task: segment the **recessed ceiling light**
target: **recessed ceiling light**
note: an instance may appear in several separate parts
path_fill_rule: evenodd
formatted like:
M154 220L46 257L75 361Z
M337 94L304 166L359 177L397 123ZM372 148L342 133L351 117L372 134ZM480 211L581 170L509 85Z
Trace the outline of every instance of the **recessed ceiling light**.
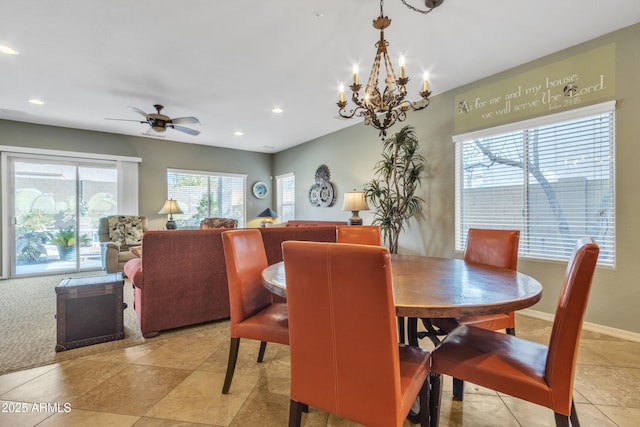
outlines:
M28 102L35 105L43 105L44 103L43 101L36 99L30 99Z
M11 48L6 46L0 45L0 52L3 53L12 55L16 55L20 53L19 52Z
M234 134L236 136L242 136L243 134L243 132L239 131L235 131Z
M283 111L283 109L278 107L274 107L272 110L273 113L278 114L282 113Z

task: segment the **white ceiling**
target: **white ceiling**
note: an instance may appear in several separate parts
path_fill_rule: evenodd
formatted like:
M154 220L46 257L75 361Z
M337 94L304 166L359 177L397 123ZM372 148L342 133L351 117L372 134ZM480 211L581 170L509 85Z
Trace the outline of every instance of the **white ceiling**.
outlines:
M201 122L199 137L167 129L165 139L268 153L276 152L357 123L338 117L336 104L338 83L350 84L352 62L359 62L362 81L367 77L373 60L378 33L370 24L379 13L378 0L108 0L1 0L0 5L0 44L19 50L19 55L0 54L0 119L20 121L138 136L147 130L147 125L128 121L111 121L104 118L145 119L126 107L130 105L151 113L156 102L165 105L163 113L171 117L196 116ZM410 99L417 100L424 69L430 70L430 88L435 95L640 21L640 1L636 0L494 0L487 2L472 0L447 0L427 16L411 10L399 0L385 0L384 11L393 21L385 32L392 60L406 55ZM424 8L424 0L405 0L412 5ZM285 111L276 117L270 110L277 105ZM29 98L41 99L45 105L31 105ZM244 136L234 136L234 131L242 131ZM371 129L372 138L377 138L377 131Z

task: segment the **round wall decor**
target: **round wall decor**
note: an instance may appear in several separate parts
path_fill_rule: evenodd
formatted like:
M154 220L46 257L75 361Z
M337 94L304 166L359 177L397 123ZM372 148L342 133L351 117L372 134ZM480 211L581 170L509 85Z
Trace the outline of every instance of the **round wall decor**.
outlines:
M256 198L263 199L268 195L269 191L268 187L267 186L264 182L258 181L253 185L252 190L253 194Z
M330 179L330 173L329 168L325 165L320 165L315 172L315 179L316 183L312 185L309 191L309 201L313 206L324 207L328 207L332 206L335 200L334 187L329 181Z

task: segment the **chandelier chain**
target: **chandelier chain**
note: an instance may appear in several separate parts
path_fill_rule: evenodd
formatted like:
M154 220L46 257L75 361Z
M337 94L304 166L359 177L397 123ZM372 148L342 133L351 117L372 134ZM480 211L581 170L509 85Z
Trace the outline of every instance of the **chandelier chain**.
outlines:
M426 10L422 10L415 7L411 5L406 1L408 0L401 0L403 4L412 10L423 14L427 14L433 11L434 8L430 8Z

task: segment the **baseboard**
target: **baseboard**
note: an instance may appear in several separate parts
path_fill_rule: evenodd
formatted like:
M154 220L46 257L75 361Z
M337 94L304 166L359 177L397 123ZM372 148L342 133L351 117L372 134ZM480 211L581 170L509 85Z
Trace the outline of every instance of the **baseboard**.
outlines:
M597 324L587 322L583 322L583 329L588 331L611 336L617 338L635 342L640 342L640 333L636 333L624 330L609 327ZM524 309L517 312L520 314L539 319L553 322L555 315L530 309Z

